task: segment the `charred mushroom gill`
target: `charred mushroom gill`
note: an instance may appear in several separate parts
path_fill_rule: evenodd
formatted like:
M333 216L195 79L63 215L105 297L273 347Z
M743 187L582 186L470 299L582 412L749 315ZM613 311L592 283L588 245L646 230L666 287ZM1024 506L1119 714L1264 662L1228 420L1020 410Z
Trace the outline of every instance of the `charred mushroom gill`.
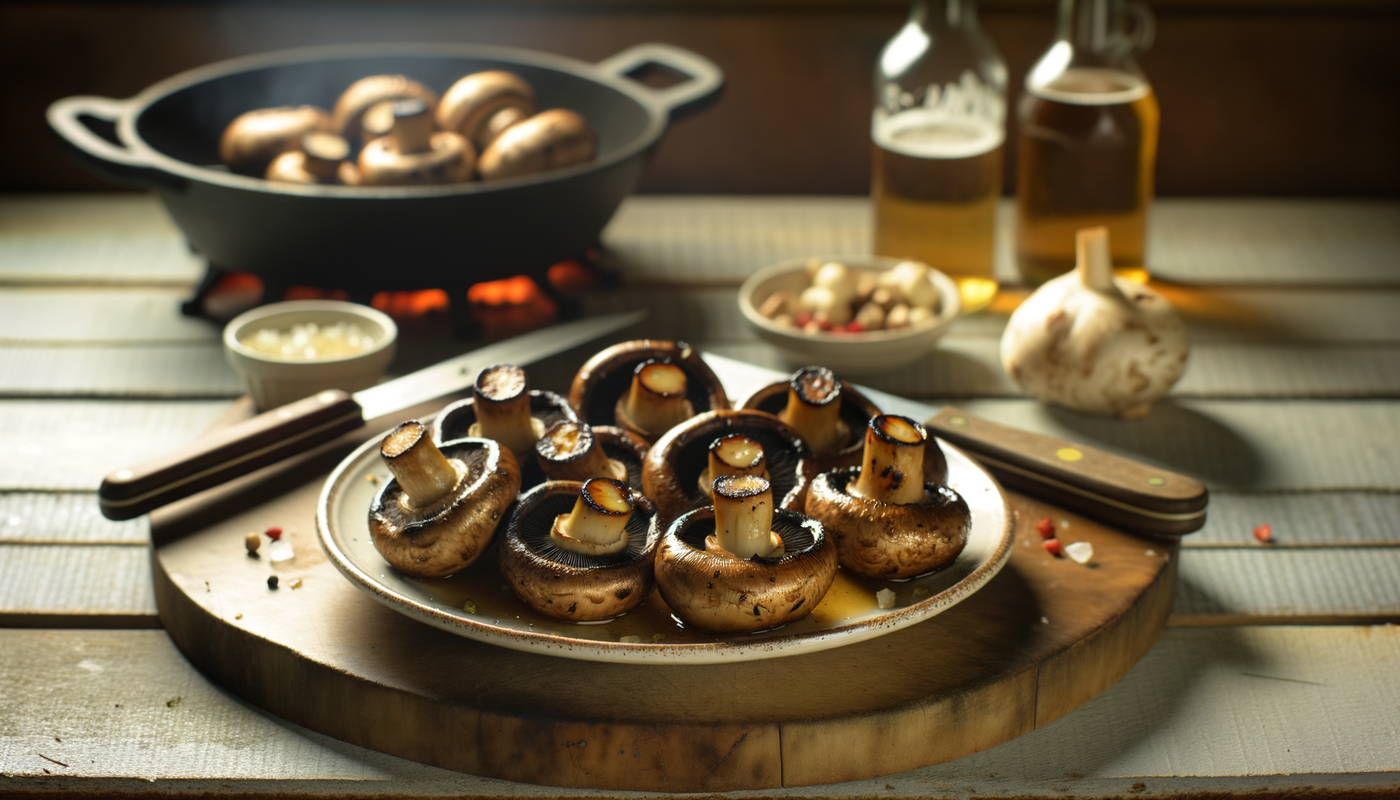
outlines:
M263 176L272 161L281 154L298 148L304 136L310 132L330 130L332 126L331 118L324 109L303 105L254 110L240 115L231 122L223 132L220 143L220 156L224 164L237 173Z
M358 163L361 184L385 186L446 184L466 181L471 178L475 160L474 150L464 138L453 132L433 132L431 116L427 106L421 99L395 101L393 108L394 120L391 133L368 143L361 151Z
M468 75L455 82L443 96L436 113L438 127L442 130L457 132L469 140L481 152L508 127L535 114L534 90L524 79L513 73L500 70L489 70Z
M582 481L602 477L610 478L630 484L639 475L640 465L646 451L646 445L630 433L613 427L594 428L586 423L577 421L560 421L549 427L535 444L535 455L538 465L548 479Z
M440 451L428 435L427 426L416 420L401 424L386 436L379 451L394 477L377 492L369 511L369 528L375 546L390 565L414 577L438 577L451 574L473 563L487 546L504 512L516 498L521 480L515 457L491 440L463 439L449 443Z
M684 623L719 633L751 632L775 627L802 618L816 607L834 580L837 563L836 552L819 523L790 510L773 510L771 487L760 477L742 475L721 477L714 485L715 507L691 510L671 524L658 548L655 571L658 588L668 605ZM772 555L759 555L766 548Z
M595 134L581 115L566 109L550 109L505 128L482 152L477 167L481 178L486 181L518 177L583 163L593 159L596 149Z
M569 402L583 420L595 426L620 425L616 412L618 400L629 394L637 365L649 359L666 359L686 372L687 397L696 414L730 407L720 380L694 349L685 343L654 340L634 340L609 347L590 358L580 369L573 379L569 394ZM654 439L642 436L650 442Z
M350 152L349 144L340 136L322 131L315 131L305 135L302 139L299 150L284 152L272 161L265 174L266 180L306 184L334 184L345 183L343 168L351 165L346 160Z
M645 601L653 587L656 544L660 537L651 503L622 483L608 479L593 479L587 482L550 481L524 493L508 519L498 557L500 569L517 596L536 611L558 619L581 622L607 619L618 616Z
M962 497L948 487L923 480L923 450L927 445L927 434L923 426L905 417L878 415L867 426L862 466L842 468L823 473L814 481L806 501L806 514L821 521L835 541L842 567L867 577L881 579L910 578L942 567L953 561L966 544L971 522L970 509Z
M746 440L761 452L761 461L754 465L754 454L748 457L749 464L772 483L772 490L780 507L800 511L805 504L807 488L818 471L809 447L797 432L772 415L755 411L722 410L699 415L674 428L656 442L648 453L642 472L642 490L656 505L663 522L671 520L688 510L710 504L709 492L701 486L710 487L717 476L701 477L713 468L711 458L717 455L713 444L730 437L741 437L732 440L723 459L737 464L745 461Z
M403 100L421 100L430 111L437 105L437 97L435 93L419 82L400 75L376 75L363 78L353 83L341 94L334 107L332 118L332 129L348 140L368 142L387 133L393 115L389 110L391 102ZM378 121L373 127L377 128L369 136L365 130L365 115L373 108Z
M616 419L620 426L652 442L670 429L695 415L695 410L687 396L687 374L681 367L666 359L647 359L635 368L629 391L618 399L615 409Z

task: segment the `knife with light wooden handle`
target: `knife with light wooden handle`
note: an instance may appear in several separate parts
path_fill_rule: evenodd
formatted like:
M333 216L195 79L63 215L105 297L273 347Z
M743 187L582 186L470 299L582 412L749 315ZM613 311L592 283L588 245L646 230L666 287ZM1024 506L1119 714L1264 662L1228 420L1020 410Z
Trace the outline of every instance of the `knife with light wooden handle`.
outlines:
M573 321L536 331L484 347L354 394L334 389L271 410L144 463L108 474L99 488L99 504L104 517L115 520L130 519L174 501L248 473L360 428L365 422L472 386L481 369L500 363L526 365L629 326L646 317L645 310Z

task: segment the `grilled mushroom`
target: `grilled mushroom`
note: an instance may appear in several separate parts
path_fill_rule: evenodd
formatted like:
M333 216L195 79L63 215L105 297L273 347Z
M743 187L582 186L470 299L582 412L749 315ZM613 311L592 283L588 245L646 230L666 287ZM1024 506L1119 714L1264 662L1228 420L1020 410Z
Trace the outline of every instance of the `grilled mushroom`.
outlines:
M924 480L923 451L928 441L924 426L906 417L881 415L871 419L867 427L862 465L822 472L813 483L806 500L806 514L822 522L835 541L842 566L866 577L885 579L908 578L937 569L951 562L965 546L972 518L967 503L951 488Z
M301 149L282 153L270 164L265 175L267 180L307 184L343 184L342 169L350 164L346 160L350 151L349 144L341 137L327 132L317 131L306 134L301 141Z
M487 181L518 177L586 162L593 159L596 148L594 132L579 114L566 109L551 109L514 124L504 130L483 150L477 167L482 179Z
M640 485L640 468L648 448L645 442L622 429L609 426L595 428L581 421L561 421L550 426L535 444L535 455L538 466L549 480L565 480L584 481L596 477L609 477L631 485Z
M617 415L618 401L626 401L630 396L638 365L649 360L665 362L680 368L685 374L685 399L696 414L717 409L727 409L729 404L719 379L692 348L685 343L653 340L635 340L610 347L590 358L574 377L570 390L569 401L582 419L593 425L617 425L627 428L650 443L665 431L650 432L627 426ZM647 398L644 389L642 403Z
M305 106L287 106L249 111L235 118L223 132L220 143L220 158L231 170L238 173L262 176L275 157L299 147L304 136L313 131L329 130L332 126L331 117L321 108Z
M427 106L421 99L395 101L393 108L394 120L391 134L369 142L361 151L358 162L361 185L420 185L462 182L470 179L475 159L471 145L460 135L449 132L432 133L432 120Z
M403 572L416 577L437 577L454 573L475 561L486 547L507 508L515 499L520 487L520 473L513 455L491 440L463 439L447 443L441 451L431 440L426 424L416 420L401 424L386 436L379 450L394 477L377 492L369 511L369 527L373 542L386 561Z
M530 85L516 74L501 70L489 70L468 75L455 82L443 96L436 113L438 127L443 130L456 132L469 139L479 152L483 150L508 127L529 117L535 112L534 92Z
M392 114L388 109L393 101L419 99L430 110L437 105L437 95L421 83L401 75L374 75L356 81L341 94L333 110L332 129L348 140L368 142L387 133ZM373 108L378 121L378 131L365 131L365 116Z
M550 425L563 421L577 421L577 416L562 397L552 392L528 389L528 374L516 365L503 364L488 367L479 373L473 385L472 397L452 403L439 412L435 420L436 440L442 442L466 436L487 438L499 441L520 458L533 461L531 454L538 439Z
M687 397L687 374L681 367L666 359L649 359L637 365L629 391L618 399L615 408L615 417L621 427L649 440L654 440L663 433L695 415L694 407Z
M837 564L836 552L819 523L791 510L774 510L770 482L752 475L732 475L714 481L714 507L691 510L671 523L658 548L655 567L657 586L667 604L684 623L719 633L749 632L775 627L802 618L816 607L834 580Z
M754 454L749 456L750 467L771 481L773 491L781 508L800 510L804 507L808 486L818 471L809 447L797 432L773 416L762 412L726 410L699 415L674 428L656 442L648 453L642 472L642 490L656 505L663 522L674 519L684 511L710 504L708 488L719 475L707 474L714 467L711 459L717 455L733 463L745 461L741 451L748 449L740 439L730 439L732 450L716 454L713 444L737 435L759 446L761 463L754 465ZM720 472L732 471L720 465Z
M595 478L583 483L572 481L552 481L525 492L508 519L498 557L501 571L520 599L542 614L569 621L591 621L613 618L643 603L653 590L655 546L660 537L651 503L621 482L606 478Z

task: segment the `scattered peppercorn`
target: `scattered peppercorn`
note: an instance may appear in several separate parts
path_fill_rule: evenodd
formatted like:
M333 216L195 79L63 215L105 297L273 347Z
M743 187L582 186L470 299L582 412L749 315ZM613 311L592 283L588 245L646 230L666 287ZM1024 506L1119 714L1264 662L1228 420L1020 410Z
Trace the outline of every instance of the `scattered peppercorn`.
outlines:
M1055 536L1055 528L1050 518L1047 517L1042 519L1036 524L1036 528L1043 539L1053 539Z
M283 533L282 527L273 526L266 529L265 534L274 541L280 541Z
M278 576L274 575L270 575L267 580L267 584L268 588L274 590L278 588L279 580Z
M248 532L245 537L245 546L250 556L256 556L260 547L261 541L259 535L255 532Z
M1060 557L1062 554L1062 549L1060 541L1057 539L1048 539L1043 542L1043 547L1051 554L1056 557Z
M1271 527L1268 523L1258 526L1253 529L1253 535L1255 539L1262 543L1270 543L1273 541Z

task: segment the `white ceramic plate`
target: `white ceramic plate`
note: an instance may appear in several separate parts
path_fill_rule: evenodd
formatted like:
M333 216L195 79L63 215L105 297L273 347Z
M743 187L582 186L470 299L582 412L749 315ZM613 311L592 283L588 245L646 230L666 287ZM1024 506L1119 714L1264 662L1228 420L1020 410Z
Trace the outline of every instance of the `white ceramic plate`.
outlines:
M793 655L841 646L873 638L929 618L962 601L987 584L1010 557L1012 541L1010 512L997 482L963 452L943 442L949 466L949 484L966 499L973 515L969 542L954 563L935 573L904 581L871 581L839 570L835 583L811 615L790 625L755 634L719 636L679 624L656 592L636 610L606 623L584 625L557 621L537 614L516 599L497 570L494 546L473 565L450 578L412 579L391 567L372 545L366 514L377 487L391 477L378 455L379 437L373 438L346 458L329 477L318 503L318 533L327 556L350 581L378 601L410 617L458 635L503 647L585 660L637 663L703 664ZM884 587L896 592L894 608L878 609L875 593Z

